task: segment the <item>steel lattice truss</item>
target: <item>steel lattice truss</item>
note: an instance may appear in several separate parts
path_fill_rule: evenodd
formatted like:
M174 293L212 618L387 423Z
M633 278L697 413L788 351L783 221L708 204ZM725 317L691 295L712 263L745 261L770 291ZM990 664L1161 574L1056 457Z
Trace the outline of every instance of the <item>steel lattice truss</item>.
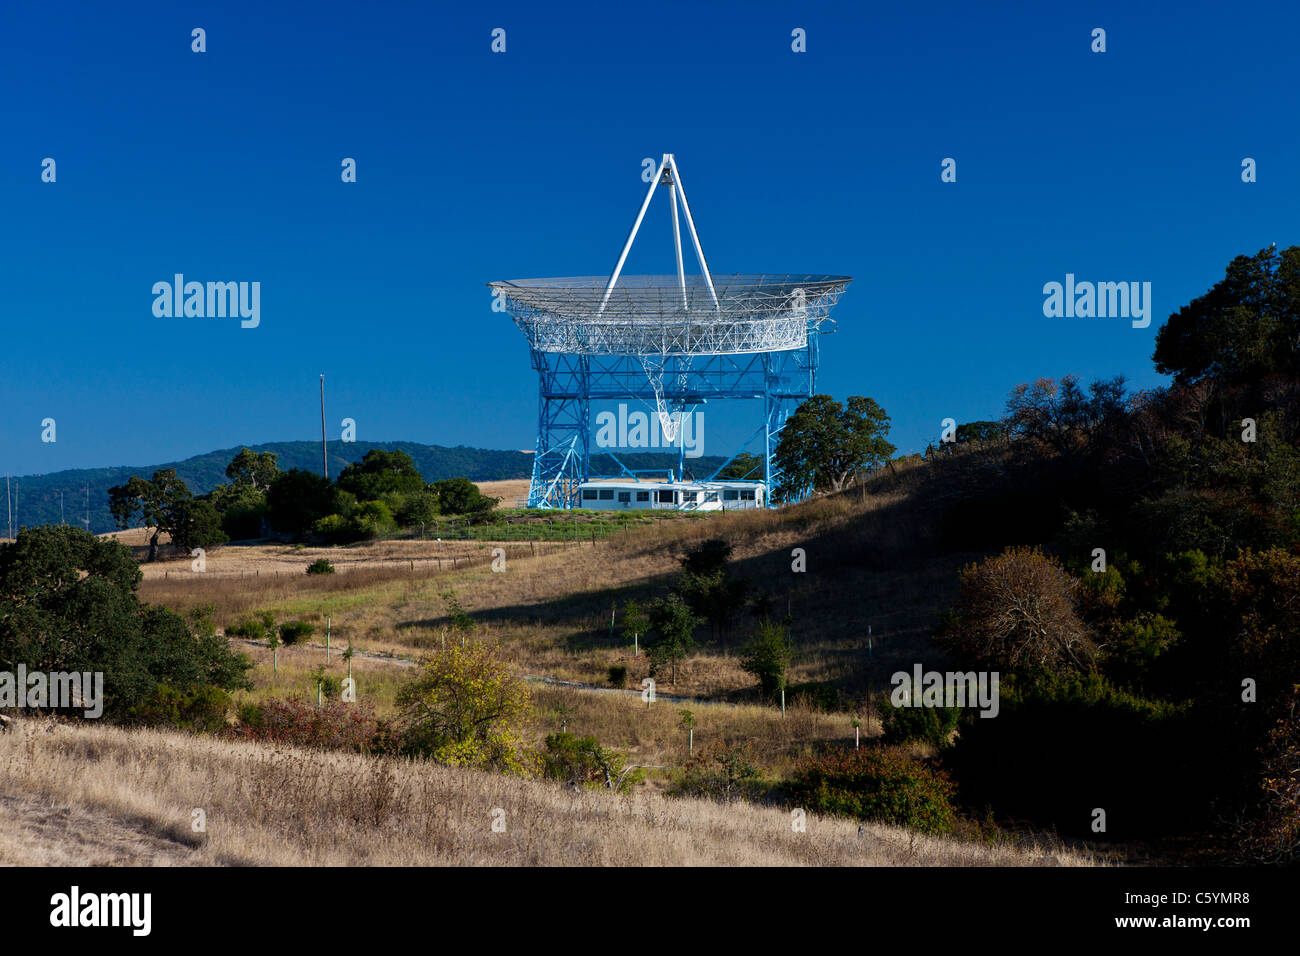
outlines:
M664 154L611 276L512 280L489 283L499 301L528 340L539 383L538 435L528 503L534 507L576 507L580 484L591 479L591 400L621 399L653 400L667 437L672 419L711 399L764 399L764 419L746 446L761 436L767 503L780 481L773 455L778 434L797 403L814 394L819 335L835 329L829 313L851 279L845 276L800 274L712 276L703 253L674 158ZM654 193L661 184L670 192L677 275L622 277L622 269ZM679 204L702 272L688 278L683 265ZM679 447L679 468L685 465L684 447Z
M533 349L553 353L605 355L711 355L762 352L804 348L809 333L820 331L850 278L841 276L811 275L740 275L716 278L711 288L701 276L667 276L624 276L602 304L607 278L581 277L503 281L490 283Z

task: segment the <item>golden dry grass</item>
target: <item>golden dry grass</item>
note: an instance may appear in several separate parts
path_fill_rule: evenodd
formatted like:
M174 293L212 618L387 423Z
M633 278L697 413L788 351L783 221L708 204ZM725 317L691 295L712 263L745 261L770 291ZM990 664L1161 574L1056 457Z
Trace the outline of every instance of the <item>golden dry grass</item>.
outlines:
M530 486L530 478L493 481L481 481L475 483L484 496L500 498L497 508L512 508L517 507L519 500L527 500Z
M790 814L779 808L668 799L647 792L623 797L602 791L575 792L541 781L398 760L268 746L163 732L24 721L14 733L0 737L0 864L51 865L86 863L182 865L579 865L708 866L891 865L1092 865L1096 860L1058 845L1008 847L916 836L895 828L808 816L805 833L793 832ZM206 813L205 833L192 832L192 810ZM493 810L505 810L505 832L492 832Z
M785 715L775 706L752 703L735 704L697 700L677 701L661 695L650 707L643 703L638 690L594 690L533 681L529 684L535 716L526 738L540 749L546 734L565 728L574 734L595 736L602 744L627 752L636 763L679 769L690 756L687 736L679 729L680 709L690 709L696 717L695 744L698 749L717 741L748 745L758 766L768 775L781 776L791 771L797 759L823 744L852 744L854 736L851 714L824 712L797 702L788 707ZM235 647L253 658L253 690L236 692L236 703L288 697L314 702L316 698L315 668L326 663L323 644L284 646L278 651L278 669L272 670L271 651L265 645L237 639ZM414 660L357 654L351 664L358 700L373 705L380 716L394 716L397 690L410 678ZM336 643L324 673L339 679L349 673ZM868 743L880 735L879 718L862 714L861 741ZM649 784L658 787L661 775L652 775Z
M627 665L634 683L646 675L645 657L635 658L618 622L611 636L610 612L631 600L664 594L686 548L714 536L733 544L733 571L772 599L778 613L792 611L797 654L792 665L791 684L829 684L840 690L846 708L888 685L888 675L916 663L939 664L929 638L938 613L954 593L957 568L971 556L949 554L934 545L935 531L922 494L931 467L901 462L859 488L776 511L731 512L636 527L597 542L388 541L327 549L263 544L212 549L203 575L190 571L189 559L146 564L142 598L182 611L201 603L215 603L218 625L226 626L262 609L322 625L331 617L340 642L349 640L373 652L415 657L442 642L450 622L443 594L450 590L477 621L477 636L507 645L523 672L591 684L602 684L611 664ZM742 616L725 642L702 645L664 693L738 701L753 699L753 680L741 670L736 652L752 630L752 620ZM304 568L317 557L328 557L339 573L308 578ZM808 571L795 574L791 566L793 548L805 550ZM505 573L490 571L493 547L505 549Z

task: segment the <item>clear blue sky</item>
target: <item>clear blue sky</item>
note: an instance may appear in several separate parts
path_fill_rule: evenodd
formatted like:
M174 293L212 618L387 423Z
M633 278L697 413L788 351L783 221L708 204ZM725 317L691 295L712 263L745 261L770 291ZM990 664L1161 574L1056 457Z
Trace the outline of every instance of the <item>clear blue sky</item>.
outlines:
M836 312L840 331L825 340L819 392L872 395L891 413L899 452L922 449L945 419L995 418L1014 384L1043 376L1129 376L1138 387L1160 383L1149 362L1156 330L1168 314L1216 281L1233 255L1300 242L1300 127L1293 108L1299 14L1293 4L706 4L174 3L5 3L0 19L0 469L18 474L175 459L224 446L318 435L317 375L327 374L331 438L345 415L358 421L358 438L531 449L538 391L522 335L490 305L490 279L608 273L642 197L641 158L675 152L713 272L838 272L856 277ZM1155 320L1141 331L1123 319L1044 318L1042 285L1070 272L1082 279L1152 282ZM154 318L152 285L179 272L196 281L261 281L261 327L241 330L236 319ZM668 209L657 202L628 271L672 271ZM720 416L706 425L706 441L751 428ZM342 158L358 160L358 183L340 182ZM489 51L493 27L507 29L507 53ZM1092 28L1107 29L1107 53L1090 52ZM191 28L207 30L207 53L191 53ZM1241 182L1242 158L1258 161L1258 183ZM939 181L944 157L957 159L957 183ZM790 51L792 28L806 29L808 53ZM57 183L41 183L42 158L57 160ZM40 442L44 417L57 419L57 443Z

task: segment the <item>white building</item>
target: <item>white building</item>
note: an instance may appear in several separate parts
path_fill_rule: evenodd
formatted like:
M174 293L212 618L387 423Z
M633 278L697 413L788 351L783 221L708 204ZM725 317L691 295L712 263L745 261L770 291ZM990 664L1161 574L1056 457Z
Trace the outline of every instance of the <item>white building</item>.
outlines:
M745 481L676 481L670 482L594 481L580 484L580 507L584 509L605 510L684 510L699 511L744 510L764 507L764 486L760 483Z

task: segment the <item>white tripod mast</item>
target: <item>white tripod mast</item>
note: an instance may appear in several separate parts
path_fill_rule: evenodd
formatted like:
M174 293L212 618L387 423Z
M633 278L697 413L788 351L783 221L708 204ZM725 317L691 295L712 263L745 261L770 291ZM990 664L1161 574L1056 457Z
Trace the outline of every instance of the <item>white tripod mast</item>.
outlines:
M677 268L684 309L689 309L687 297L677 205L679 199L702 273L716 310L720 312L720 306L692 217L682 181L672 154L664 154L650 185L617 263L611 275L597 314L602 314L616 284L657 186L663 184L669 187Z

